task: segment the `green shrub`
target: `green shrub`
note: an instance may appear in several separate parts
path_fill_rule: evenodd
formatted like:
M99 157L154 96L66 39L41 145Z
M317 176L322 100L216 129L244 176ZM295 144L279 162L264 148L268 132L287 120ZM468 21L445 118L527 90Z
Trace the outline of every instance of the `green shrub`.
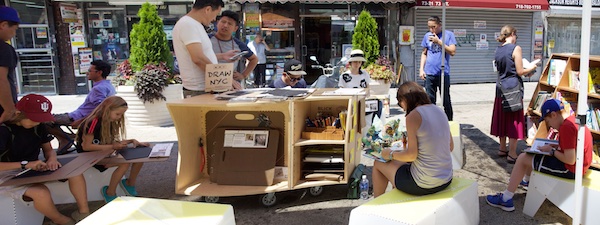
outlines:
M134 25L130 34L130 56L129 60L131 64L133 71L140 71L146 64L154 64L158 65L161 61L167 63L169 70L172 68L173 58L169 48L165 33L163 29L163 21L158 15L157 10L155 6L146 2L141 7L137 14L140 18L140 21Z
M369 65L373 63L378 59L379 55L379 51L380 45L378 40L377 23L376 21L367 10L363 10L360 14L358 19L358 23L355 28L352 40L353 49L361 49L365 53L365 57L367 60L366 65Z

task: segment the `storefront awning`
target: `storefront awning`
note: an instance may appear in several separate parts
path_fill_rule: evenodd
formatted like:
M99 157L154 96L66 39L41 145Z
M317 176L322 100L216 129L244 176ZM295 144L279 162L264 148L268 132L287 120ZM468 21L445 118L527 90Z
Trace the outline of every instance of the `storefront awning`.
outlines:
M305 3L415 3L415 0L234 0L235 2L242 3L288 3L288 2L292 3L296 2Z
M549 9L549 5L547 0L530 0L526 1L518 0L446 0L446 6L453 8L476 8L499 9L524 10L525 11L540 11ZM442 7L442 0L416 0L416 7Z

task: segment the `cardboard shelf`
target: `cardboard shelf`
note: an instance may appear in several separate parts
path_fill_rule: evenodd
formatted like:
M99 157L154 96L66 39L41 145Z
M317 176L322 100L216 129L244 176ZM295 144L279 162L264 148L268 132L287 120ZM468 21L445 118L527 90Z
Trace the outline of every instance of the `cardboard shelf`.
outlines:
M344 140L315 140L301 139L297 141L299 142L294 143L295 148L296 147L314 145L326 145L330 144L339 145L344 145L346 141Z

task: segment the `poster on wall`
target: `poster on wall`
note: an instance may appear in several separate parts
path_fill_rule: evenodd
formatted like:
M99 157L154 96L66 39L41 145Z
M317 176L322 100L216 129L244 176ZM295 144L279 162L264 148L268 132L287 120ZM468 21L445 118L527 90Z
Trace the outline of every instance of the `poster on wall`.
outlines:
M47 37L47 28L39 27L37 27L36 30L36 37L40 39L46 39Z
M487 25L486 26L486 21L474 21L474 29L486 29Z
M399 29L400 34L399 35L400 38L399 43L401 45L410 45L414 43L414 26L400 26Z
M466 29L454 29L453 32L455 35L455 37L466 37L467 32Z
M78 22L77 12L77 8L76 5L61 3L60 6L60 11L63 23L73 23Z
M206 64L205 83L205 92L223 92L232 89L233 75L233 63L227 63L223 64Z
M80 74L84 74L88 72L91 65L92 59L92 48L79 48L79 72Z
M351 54L352 48L352 44L342 44L343 56L344 57L346 57L346 59L349 59Z

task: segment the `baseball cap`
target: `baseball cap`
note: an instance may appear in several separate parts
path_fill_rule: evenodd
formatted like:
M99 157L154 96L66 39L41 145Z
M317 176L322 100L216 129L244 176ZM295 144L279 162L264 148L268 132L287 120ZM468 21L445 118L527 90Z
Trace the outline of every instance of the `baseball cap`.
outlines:
M292 60L288 60L284 65L284 72L288 73L292 75L300 76L302 75L306 75L306 73L302 68L302 64L300 61L293 59Z
M43 122L54 121L54 117L51 113L52 107L52 103L45 97L41 95L35 94L29 94L24 96L18 101L16 105L16 109L21 112L24 113L27 118L35 122Z
M557 99L547 99L542 106L541 111L542 115L540 119L540 122L544 120L544 119L549 113L559 111L563 109L564 109L564 107L561 101Z
M0 6L0 21L8 21L12 22L21 23L18 14L16 10L10 7L4 6Z

